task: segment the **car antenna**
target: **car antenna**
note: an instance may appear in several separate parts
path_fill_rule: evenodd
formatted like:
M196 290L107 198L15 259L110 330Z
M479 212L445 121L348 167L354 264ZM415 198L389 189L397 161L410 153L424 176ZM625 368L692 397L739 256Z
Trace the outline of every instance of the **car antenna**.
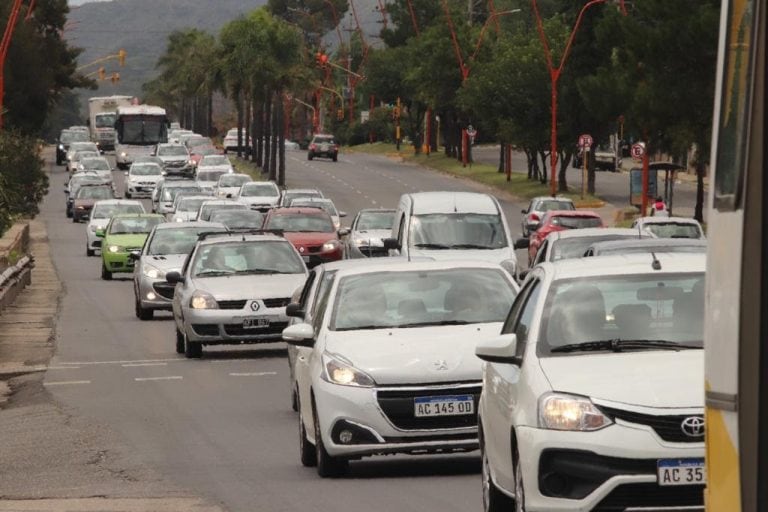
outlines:
M655 254L655 252L651 252L652 258L653 258L652 265L653 270L657 270L657 271L662 269L661 263L658 259Z

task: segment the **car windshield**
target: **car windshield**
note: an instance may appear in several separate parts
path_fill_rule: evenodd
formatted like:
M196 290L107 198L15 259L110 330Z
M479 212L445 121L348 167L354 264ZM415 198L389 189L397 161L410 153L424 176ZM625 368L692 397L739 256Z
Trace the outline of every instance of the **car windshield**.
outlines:
M182 198L179 202L176 209L177 212L197 212L202 204L202 203L211 199L205 197L199 198L191 197L189 198Z
M258 229L262 226L265 215L259 212L247 210L217 210L211 213L209 221L221 223L231 229L241 229L245 228L254 229Z
M92 214L92 218L97 219L106 219L119 214L137 214L144 213L144 210L141 204L96 204Z
M663 275L659 274L603 276L565 279L555 283L550 289L544 309L549 313L543 316L543 323L539 335L538 350L541 355L549 355L552 351L561 352L564 345L615 340L631 341L658 340L699 347L703 346L704 304L704 273L694 273Z
M318 197L318 198L322 197L320 193L315 191L305 191L303 192L286 192L283 197L283 204L288 205L292 201L297 198L304 197Z
M162 200L166 202L172 202L178 194L182 192L186 194L197 193L201 192L200 188L196 186L173 186L171 187L164 187L162 193Z
M323 210L327 213L332 216L338 216L338 212L335 207L333 203L329 201L320 201L303 198L300 198L295 200L290 203L290 207L307 207L318 208Z
M697 239L701 238L702 234L698 226L690 223L676 223L670 222L668 223L649 223L645 225L645 229L649 231L659 238L686 238Z
M82 160L82 164L83 168L87 170L106 171L110 171L111 169L108 161L102 158L87 158Z
M466 248L483 249L499 249L507 246L507 241L500 215L477 214L471 213L440 213L436 214L415 215L411 220L410 239L410 245L417 248L436 249L462 249Z
M226 156L218 155L208 155L203 157L199 165L202 166L224 166L222 165L230 166L231 164L229 160Z
M290 243L284 240L274 241L251 241L216 243L202 246L195 255L195 260L192 267L194 276L199 278L238 274L244 275L273 274L304 274L305 266Z
M218 183L218 187L236 187L238 188L245 183L252 181L250 177L246 175L240 175L232 174L226 175L227 174L220 176Z
M551 261L555 261L582 257L589 247L595 243L606 241L625 239L636 240L640 238L638 235L607 235L603 236L578 237L553 241Z
M71 152L82 151L89 151L98 152L98 148L94 143L82 141L76 142L73 141L69 148ZM87 134L83 134L85 135L87 141Z
M381 272L344 277L338 285L331 324L333 330L375 329L500 322L504 320L516 294L512 284L499 269L459 268L443 270Z
M128 217L124 218L113 218L109 232L111 234L134 234L149 233L155 225L162 223L163 221L162 217Z
M239 203L232 202L224 204L226 203L205 204L201 205L200 210L199 216L200 220L209 221L211 216L212 212L218 210L246 210L249 208L247 206Z
M394 217L394 212L362 212L359 216L356 227L357 231L374 230L388 230L392 228Z
M162 146L158 148L157 153L158 156L187 156L188 153L185 147L180 145L176 146Z
M330 136L316 136L313 141L314 143L319 144L334 144L334 137Z
M98 157L99 155L98 151L84 150L77 150L73 155L72 159L78 161L88 158Z
M113 192L111 187L93 186L84 186L77 189L76 199L109 199L113 197Z
M131 166L130 171L130 175L139 176L157 176L162 175L162 169L159 165L150 163L137 165L135 164Z
M227 230L214 226L209 227L205 226L198 226L196 227L182 227L156 230L150 242L147 252L150 255L189 254L194 247L198 239L198 235L203 232L223 232Z
M226 170L218 170L216 171L202 171L198 172L196 177L197 181L212 182L218 182L219 178L223 175L229 172Z
M597 248L595 255L603 255L651 253L706 253L706 245L682 245L676 244L672 245L662 244L657 245L652 245L624 246L620 245L603 248Z
M95 116L95 128L114 128L115 123L116 119L116 114L111 113L109 114L101 114Z
M243 197L275 197L279 195L279 191L275 185L270 183L256 183L244 185L240 195Z
M551 225L560 227L564 229L575 229L588 228L601 227L603 226L602 221L599 217L587 216L553 216L550 221Z
M333 224L329 216L325 215L308 215L296 213L297 214L281 214L270 217L267 228L272 229L282 230L286 232L324 232L331 233L335 231Z
M545 200L538 204L535 210L544 212L558 210L567 210L571 211L575 209L574 203L570 201L552 200Z

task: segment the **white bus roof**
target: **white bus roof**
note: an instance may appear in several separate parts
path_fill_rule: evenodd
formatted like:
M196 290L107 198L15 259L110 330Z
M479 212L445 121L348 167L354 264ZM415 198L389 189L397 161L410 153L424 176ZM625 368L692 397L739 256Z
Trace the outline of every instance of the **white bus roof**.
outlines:
M123 115L148 115L165 116L167 112L163 108L154 106L144 105L140 105L136 106L122 106L118 107L117 112L118 116Z

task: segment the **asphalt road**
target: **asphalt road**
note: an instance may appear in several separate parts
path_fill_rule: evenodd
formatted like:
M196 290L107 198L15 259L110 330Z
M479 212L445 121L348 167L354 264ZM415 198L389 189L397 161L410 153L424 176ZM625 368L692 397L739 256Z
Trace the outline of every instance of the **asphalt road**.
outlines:
M209 349L202 360L187 360L174 352L174 333L169 314L159 314L154 321L142 322L134 317L131 277L109 281L100 280L100 259L85 257L85 224L73 224L64 214L64 171L58 167L51 178L51 191L41 209L49 234L54 263L66 291L57 323L57 352L44 379L48 391L82 421L92 420L113 430L129 448L133 457L166 479L229 511L401 511L478 511L481 501L478 454L457 456L373 458L352 463L349 477L336 480L321 480L313 470L301 467L298 455L297 415L290 410L287 361L284 344ZM348 214L346 225L358 209L366 207L394 207L401 193L432 190L482 190L479 186L412 166L396 164L384 158L359 154L341 156L338 163L319 160L308 162L303 151L289 153L288 176L289 186L318 187ZM522 204L503 202L515 234ZM115 173L115 180L122 188L122 173Z

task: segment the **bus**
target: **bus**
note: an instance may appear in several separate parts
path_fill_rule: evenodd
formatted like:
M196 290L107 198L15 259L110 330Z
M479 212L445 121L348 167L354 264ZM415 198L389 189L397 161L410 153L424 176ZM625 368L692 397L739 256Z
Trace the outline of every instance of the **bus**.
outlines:
M754 512L768 510L768 178L766 174L764 148L765 110L765 0L723 0L722 4L711 157L712 171L709 194L705 339L706 455L707 481L705 500L707 512Z
M117 142L115 150L117 166L121 169L128 169L136 156L149 155L156 144L168 142L168 129L169 123L165 109L156 106L144 105L117 107L115 126L117 134Z

